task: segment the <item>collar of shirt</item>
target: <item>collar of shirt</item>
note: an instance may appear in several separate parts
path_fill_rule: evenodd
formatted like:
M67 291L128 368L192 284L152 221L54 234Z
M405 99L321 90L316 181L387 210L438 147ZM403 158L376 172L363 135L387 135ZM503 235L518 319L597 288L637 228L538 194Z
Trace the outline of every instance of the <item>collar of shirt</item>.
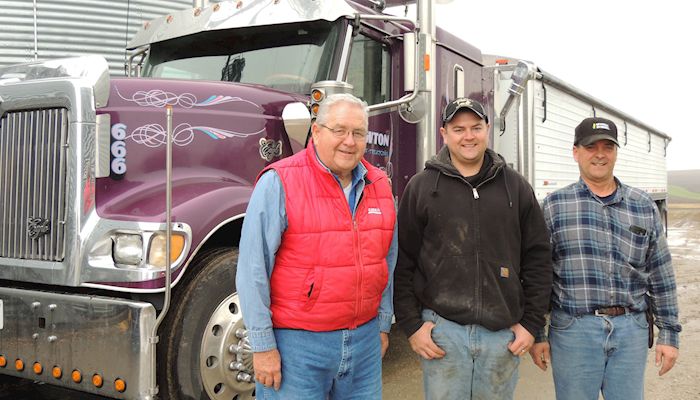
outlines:
M354 217L355 210L359 201L358 193L362 193L365 183L364 179L368 171L366 167L360 161L357 166L352 171L351 189L349 192L349 196L346 196L351 212ZM314 151L318 162L322 166L333 176L341 189L342 191L343 189L342 185L338 176L329 169L320 159L314 144Z
M579 192L579 196L589 196L595 199L599 202L605 205L611 205L619 203L623 201L624 197L622 184L615 176L614 178L617 188L614 192L612 197L605 202L601 200L601 197L592 192L588 186L582 178L579 178L576 187Z

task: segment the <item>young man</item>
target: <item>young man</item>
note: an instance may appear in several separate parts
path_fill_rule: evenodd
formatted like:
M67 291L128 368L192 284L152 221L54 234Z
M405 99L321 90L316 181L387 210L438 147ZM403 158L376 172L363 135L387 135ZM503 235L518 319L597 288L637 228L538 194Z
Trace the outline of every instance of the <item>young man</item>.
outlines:
M573 156L579 166L581 180L549 195L543 205L545 219L551 235L554 281L551 303L552 308L548 343L542 333L530 352L535 364L545 371L551 359L557 400L597 400L601 391L605 400L624 400L643 399L644 375L650 331L645 313L650 306L660 330L656 348L656 362L662 375L672 368L678 355L679 331L675 279L659 213L652 199L645 192L625 185L612 174L618 153L617 128L612 121L602 118L586 118L575 129Z
M531 187L522 176L506 165L503 158L488 148L489 126L483 106L475 100L460 98L449 103L443 113L441 133L445 145L408 184L399 207L399 256L395 276L395 310L397 321L408 337L412 349L422 357L425 399L511 399L515 388L519 357L527 352L534 341L534 334L543 327L552 278L549 240L539 206Z
M391 301L393 267L396 260L395 206L389 181L384 173L364 160L368 123L367 105L350 94L330 95L320 106L317 119L312 126L312 139L305 150L271 165L263 171L254 189L243 226L236 284L252 348L257 397L267 399L381 399L381 358L386 350L393 312Z

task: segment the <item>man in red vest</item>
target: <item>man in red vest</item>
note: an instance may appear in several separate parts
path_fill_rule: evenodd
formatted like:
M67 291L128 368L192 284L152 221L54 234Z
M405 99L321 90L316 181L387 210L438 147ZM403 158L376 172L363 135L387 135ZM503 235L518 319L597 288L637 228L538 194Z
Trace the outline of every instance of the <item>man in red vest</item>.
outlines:
M392 298L393 271L397 255L396 217L394 198L386 174L363 159L368 133L367 104L348 93L328 96L320 106L317 119L312 126L312 139L305 150L270 165L261 172L250 200L242 232L236 284L253 353L253 365L257 383L255 395L267 399L381 399L381 359L388 346L388 334L393 313Z

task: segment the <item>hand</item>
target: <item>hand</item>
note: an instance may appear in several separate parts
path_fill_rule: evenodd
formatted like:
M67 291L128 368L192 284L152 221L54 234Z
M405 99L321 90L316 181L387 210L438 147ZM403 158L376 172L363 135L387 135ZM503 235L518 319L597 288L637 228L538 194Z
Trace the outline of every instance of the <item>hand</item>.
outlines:
M658 375L661 376L670 370L674 365L679 355L678 349L672 346L668 345L656 344L656 350L655 365L660 368Z
M513 325L510 329L515 333L515 339L509 343L508 348L514 356L521 356L527 353L533 345L535 340L533 335L528 332L520 323Z
M388 349L389 345L389 334L386 332L380 332L381 350L381 357L383 358L385 355Z
M427 321L423 323L420 329L408 338L411 349L423 358L428 360L438 358L442 358L447 353L435 344L431 336L431 332L435 325L433 322Z
M529 352L533 361L541 370L546 371L548 366L551 362L550 351L550 346L548 342L543 342L539 343L535 343L531 348Z
M275 390L279 390L282 378L281 371L281 358L278 350L276 349L266 351L253 353L253 366L256 380L267 387L274 387Z

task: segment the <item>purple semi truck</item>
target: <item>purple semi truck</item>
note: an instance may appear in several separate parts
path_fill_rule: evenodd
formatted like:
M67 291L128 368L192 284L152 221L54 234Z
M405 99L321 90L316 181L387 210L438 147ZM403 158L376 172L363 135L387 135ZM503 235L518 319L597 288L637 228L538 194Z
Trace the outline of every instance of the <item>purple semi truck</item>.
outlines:
M245 0L219 3L173 13L145 24L129 44L128 77L110 78L105 60L98 56L64 59L0 68L0 373L116 398L133 399L249 399L255 397L251 353L236 294L235 279L239 236L255 178L263 167L304 148L318 103L333 92L350 92L366 100L371 109L366 159L388 172L397 198L409 180L439 146L439 112L449 100L462 95L483 101L494 124L491 144L499 146L542 195L576 178L575 165L562 165L543 177L536 162L539 148L557 148L537 142L535 115L526 104L538 95L521 93L551 85L550 95L576 96L585 112L602 112L630 123L630 138L639 126L654 162L662 162L667 136L548 76L528 62L487 65L479 49L435 26L432 1L418 1L415 19L385 15L383 7L405 1L347 0ZM665 198L665 181L652 183L661 205ZM557 117L555 96L549 100L550 120ZM575 114L569 120L571 128L581 119ZM569 143L573 129L561 136Z

